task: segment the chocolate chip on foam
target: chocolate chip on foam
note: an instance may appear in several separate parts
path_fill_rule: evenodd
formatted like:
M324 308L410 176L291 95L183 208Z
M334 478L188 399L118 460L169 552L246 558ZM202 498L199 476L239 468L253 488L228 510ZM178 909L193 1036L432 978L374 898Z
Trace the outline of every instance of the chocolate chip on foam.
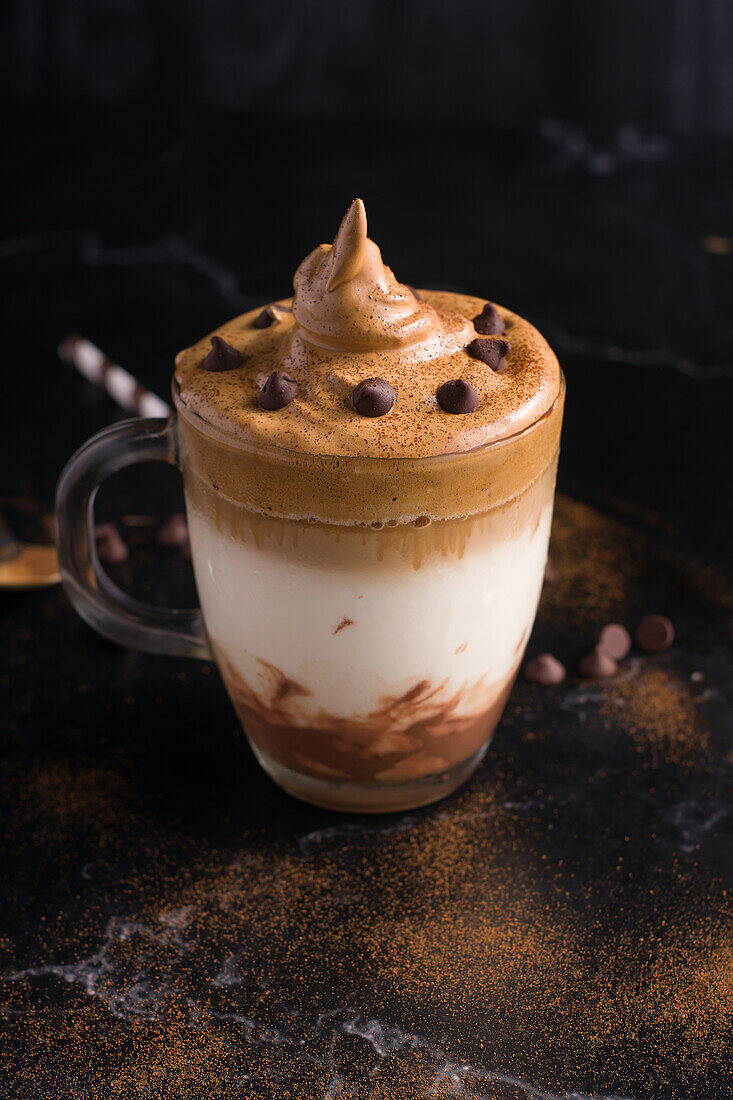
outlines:
M487 303L480 314L473 319L474 328L480 335L495 335L503 333L506 328L505 322L499 313L495 305L491 303Z
M470 356L483 362L495 371L501 371L506 358L511 350L511 345L507 339L495 340L484 338L476 338L467 345L466 350Z
M395 392L388 382L380 378L369 378L359 383L354 389L352 395L352 403L354 408L361 416L370 417L380 417L391 411L395 403Z
M472 384L463 379L454 379L444 383L437 389L437 399L442 409L446 412L452 414L467 414L477 410L480 403L479 395Z
M276 323L282 321L284 313L283 309L273 304L270 304L262 310L252 322L253 328L262 329L267 328Z
M276 370L269 375L262 387L259 397L259 406L266 411L277 411L287 406L294 398L299 390L294 378L286 372L281 370Z
M245 361L244 354L215 334L211 339L211 349L202 362L203 370L214 372L228 371L242 366Z

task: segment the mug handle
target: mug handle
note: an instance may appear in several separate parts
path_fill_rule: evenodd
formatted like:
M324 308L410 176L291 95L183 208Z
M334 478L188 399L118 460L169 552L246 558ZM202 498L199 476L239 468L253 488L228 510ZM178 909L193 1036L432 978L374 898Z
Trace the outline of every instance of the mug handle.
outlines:
M213 660L200 609L165 609L143 603L126 594L110 580L101 565L95 546L93 504L99 486L109 475L137 462L159 461L179 466L175 417L168 419L130 419L116 423L97 433L76 452L62 472L56 494L57 549L62 583L71 602L82 618L103 636L126 647L154 653Z

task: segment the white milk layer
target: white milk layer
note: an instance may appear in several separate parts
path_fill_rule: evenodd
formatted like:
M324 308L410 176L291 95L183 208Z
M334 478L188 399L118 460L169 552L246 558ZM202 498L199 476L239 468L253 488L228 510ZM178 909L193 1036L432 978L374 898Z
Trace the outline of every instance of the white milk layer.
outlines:
M448 699L482 680L488 685L503 681L517 667L533 622L543 581L552 512L551 497L530 525L507 524L507 537L468 537L462 557L432 554L416 570L410 565L364 570L355 566L332 571L292 555L278 555L222 532L202 513L189 507L189 526L198 591L209 636L247 685L267 702L273 679L261 662L272 665L311 693L298 699L298 713L354 719L379 709L385 696L397 697L422 680L440 688L439 697Z

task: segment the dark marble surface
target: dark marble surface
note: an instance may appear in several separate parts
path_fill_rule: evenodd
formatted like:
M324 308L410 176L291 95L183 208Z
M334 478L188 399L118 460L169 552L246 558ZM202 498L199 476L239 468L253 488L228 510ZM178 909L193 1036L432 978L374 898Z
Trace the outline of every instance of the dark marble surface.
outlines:
M487 760L462 793L432 808L384 818L347 818L298 805L258 771L212 666L123 652L99 639L73 614L61 591L2 596L0 693L2 909L0 928L2 1093L14 1097L402 1097L722 1099L733 1092L733 938L730 580L733 243L731 147L683 145L630 130L595 136L552 123L478 147L469 131L351 132L309 122L288 133L260 121L219 117L175 125L129 113L36 118L11 114L27 153L2 161L4 200L0 215L0 301L5 358L0 449L0 508L19 525L50 504L58 469L78 444L120 413L54 358L57 339L74 327L164 394L173 352L248 303L286 292L292 267L317 240L329 238L352 193L362 193L387 262L408 282L473 289L525 312L546 330L567 369L569 399L552 552L560 579L546 589L529 652L549 647L571 665L609 617L633 625L645 610L663 610L676 620L678 642L661 658L631 657L615 681L545 690L518 683ZM155 546L152 526L127 526L133 555L119 582L169 603L190 599L192 584L186 561ZM102 515L163 515L181 499L173 471L113 480L99 498Z

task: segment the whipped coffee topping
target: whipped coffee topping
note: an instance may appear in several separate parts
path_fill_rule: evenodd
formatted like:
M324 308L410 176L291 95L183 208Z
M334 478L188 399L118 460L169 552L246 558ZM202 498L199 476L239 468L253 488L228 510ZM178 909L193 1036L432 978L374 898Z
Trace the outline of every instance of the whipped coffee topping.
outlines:
M445 292L415 291L399 282L383 262L378 246L368 238L365 207L359 198L350 207L332 245L321 245L306 257L295 274L293 298L239 316L212 333L245 357L238 369L206 370L203 362L211 352L211 335L177 356L175 376L182 404L218 429L247 441L310 455L410 458L461 453L513 435L535 422L550 410L561 392L560 371L554 354L536 329L520 317L481 298ZM383 380L394 392L394 403L384 415L360 415L352 397L356 388L369 378ZM261 390L274 371L283 371L294 380L298 392L286 405L273 409L261 406ZM436 395L445 382L464 381L477 395L459 415L442 407ZM494 308L501 322L473 326L476 317L494 317ZM476 341L487 344L477 356Z
M465 330L462 317L458 324L440 316L432 307L418 300L410 289L398 283L390 269L383 264L379 247L367 237L366 212L362 201L356 198L347 213L332 246L322 244L306 258L295 273L294 283L293 314L299 330L292 338L310 345L348 354L420 347L416 352L420 359L427 359L447 349L460 347Z

